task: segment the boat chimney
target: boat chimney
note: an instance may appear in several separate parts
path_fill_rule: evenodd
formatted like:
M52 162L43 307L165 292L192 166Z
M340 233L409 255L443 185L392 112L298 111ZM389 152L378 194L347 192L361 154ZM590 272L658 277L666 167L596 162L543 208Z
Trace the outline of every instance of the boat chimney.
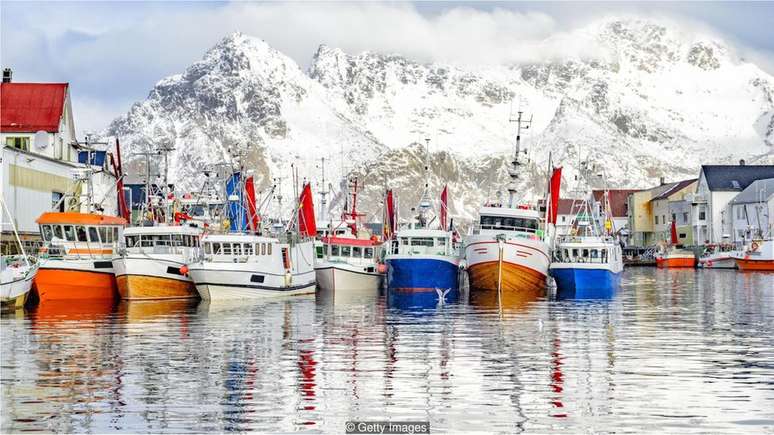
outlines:
M659 183L661 183L658 185L662 186L666 184L665 181L665 179L662 175L659 179Z
M745 162L746 163L744 159L740 159L739 161L739 165L741 166L745 166Z
M11 83L12 79L12 69L10 68L4 68L2 78L2 83Z

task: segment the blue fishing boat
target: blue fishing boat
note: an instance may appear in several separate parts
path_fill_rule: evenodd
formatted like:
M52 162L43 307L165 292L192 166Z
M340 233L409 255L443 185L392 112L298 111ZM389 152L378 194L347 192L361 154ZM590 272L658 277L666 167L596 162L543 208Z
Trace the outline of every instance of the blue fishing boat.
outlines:
M550 267L550 275L554 278L557 288L557 296L564 299L589 298L596 296L605 299L619 287L621 273L623 269L622 250L619 242L609 235L604 234L612 231L612 220L603 214L610 209L605 191L605 205L586 200L579 200L580 205L571 225L570 233L557 238Z
M437 289L442 291L458 289L459 264L460 260L458 244L451 223L447 221L447 188L445 187L441 195L440 213L432 218L429 216L432 205L429 199L427 175L428 165L426 160L425 167L425 180L424 190L417 209L418 213L414 221L404 228L398 229L392 238L385 260L387 268L387 290L399 290L403 292L426 292L437 295ZM437 217L439 222L436 228L428 227ZM425 160L429 152L426 146Z

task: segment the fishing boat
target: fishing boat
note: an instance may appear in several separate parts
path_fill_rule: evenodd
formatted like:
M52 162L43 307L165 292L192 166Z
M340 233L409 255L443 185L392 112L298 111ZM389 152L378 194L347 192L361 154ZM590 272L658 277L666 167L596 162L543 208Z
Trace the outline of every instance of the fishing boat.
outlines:
M0 302L4 305L12 305L16 307L23 307L31 289L33 281L38 269L38 265L37 258L26 253L23 245L19 237L13 220L7 209L0 191L0 229L3 228L2 222L7 215L14 238L19 248L19 255L6 255L0 254Z
M458 291L459 264L460 260L457 239L451 225L447 225L447 199L448 191L446 187L442 190L439 225L435 228L430 227L431 219L429 215L432 205L429 199L428 164L429 140L425 148L425 182L423 191L414 221L396 231L385 258L387 269L387 283L388 291L409 292L427 292L436 293L436 289L452 291Z
M488 204L478 210L478 220L473 226L464 241L464 258L470 283L471 293L477 291L497 291L510 292L531 291L535 289L545 289L550 260L549 249L541 223L541 217L536 207L529 204L517 204L517 182L519 175L520 135L525 123L522 119L522 112L519 112L515 152L509 171L511 181L508 185L509 203L505 205L499 200ZM552 181L560 181L561 171L559 167L552 175ZM558 183L556 199L558 202Z
M201 298L206 300L253 299L314 293L316 284L314 265L315 255L313 238L316 232L310 184L306 184L303 189L298 207L297 231L290 230L271 236L262 236L256 226L253 234L246 233L247 207L242 207L243 190L232 187L228 193L230 206L229 211L232 233L226 234L209 234L202 237L203 256L183 269L192 279ZM240 186L239 173L235 173L230 182L232 186ZM251 221L258 216L251 215Z
M708 269L735 269L737 268L734 256L737 250L735 249L734 245L728 244L711 244L705 246L703 252L699 258L698 261L697 267Z
M656 256L656 266L659 268L694 268L696 264L695 254L690 250L681 248L678 244L678 240L676 226L674 219L671 224L670 235L670 244L660 244Z
M741 250L734 254L734 259L740 271L774 271L774 239L759 239L752 241Z
M194 257L200 245L200 240L203 230L197 226L164 224L156 226L142 226L126 228L123 233L125 247L121 249L120 254L112 260L118 291L121 298L127 300L190 298L199 298L198 294L191 278L180 270Z
M338 225L325 232L316 247L315 273L318 285L321 289L339 291L351 291L370 290L377 291L381 288L384 276L385 266L379 261L382 256L382 240L360 225L358 220L365 215L357 211L358 183L357 177L353 177L350 183L351 202L342 214L342 220Z
M607 192L604 193L605 207L597 207L588 199L582 201L571 223L572 230L570 234L558 238L553 251L553 260L550 266L550 273L556 283L558 297L562 299L588 298L588 293L607 295L614 292L620 286L620 277L623 270L622 246L606 232L612 227L611 216L596 216L596 210L610 210ZM600 222L604 222L604 231Z
M118 250L118 246L126 220L120 217L90 213L68 212L48 212L41 215L37 220L44 245L40 250L40 266L34 282L41 303L50 300L75 299L113 299L117 293L117 289L112 260Z

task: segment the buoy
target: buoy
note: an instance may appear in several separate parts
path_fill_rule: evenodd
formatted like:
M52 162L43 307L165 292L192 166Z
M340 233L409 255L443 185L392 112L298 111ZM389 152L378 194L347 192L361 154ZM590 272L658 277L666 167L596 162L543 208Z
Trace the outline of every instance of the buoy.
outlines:
M187 266L188 265L182 265L184 266L180 267L180 273L185 276L187 276L189 270Z
M386 273L386 266L384 263L380 263L377 265L377 269L378 273L382 274Z

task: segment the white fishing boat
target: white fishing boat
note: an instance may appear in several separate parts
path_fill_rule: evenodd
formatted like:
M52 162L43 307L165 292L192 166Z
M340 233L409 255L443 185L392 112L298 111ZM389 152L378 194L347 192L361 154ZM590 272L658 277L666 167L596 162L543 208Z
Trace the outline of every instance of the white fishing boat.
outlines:
M20 254L16 255L4 255L0 254L0 303L19 307L23 306L32 287L33 281L38 269L38 265L37 258L27 255L22 244L12 218L8 212L0 191L0 229L4 228L3 220L7 217L12 232L20 250Z
M124 230L125 247L120 250L120 255L112 260L118 291L122 299L130 300L153 299L198 298L198 294L192 280L181 269L193 259L198 251L203 230L197 226L164 224L156 226L145 226L131 227Z
M499 201L485 205L478 212L478 222L474 224L464 241L464 256L469 278L471 292L479 291L528 292L545 289L550 259L548 246L538 210L532 204L517 204L517 182L519 174L520 134L522 128L522 113L520 112L514 157L509 172L512 181L508 184L509 200L507 207Z
M247 208L241 208L242 201L234 196L240 196L238 187L227 194L232 205L229 215L234 233L205 235L201 240L202 256L182 270L191 277L201 298L207 300L242 299L263 298L314 293L316 286L314 265L315 255L313 238L316 232L310 186L306 184L301 195L298 213L297 231L288 230L281 234L269 237L257 234L247 234L244 224L248 219L242 215ZM238 180L231 185L238 185Z
M697 266L700 268L711 269L735 269L737 268L735 256L738 252L732 244L712 244L705 246L704 251L699 258Z
M318 285L322 290L345 291L377 291L381 288L386 268L380 261L382 257L382 241L376 236L358 224L359 220L363 215L357 211L358 180L354 176L349 186L351 198L351 202L342 214L341 222L323 233L316 245L316 254L315 269Z

